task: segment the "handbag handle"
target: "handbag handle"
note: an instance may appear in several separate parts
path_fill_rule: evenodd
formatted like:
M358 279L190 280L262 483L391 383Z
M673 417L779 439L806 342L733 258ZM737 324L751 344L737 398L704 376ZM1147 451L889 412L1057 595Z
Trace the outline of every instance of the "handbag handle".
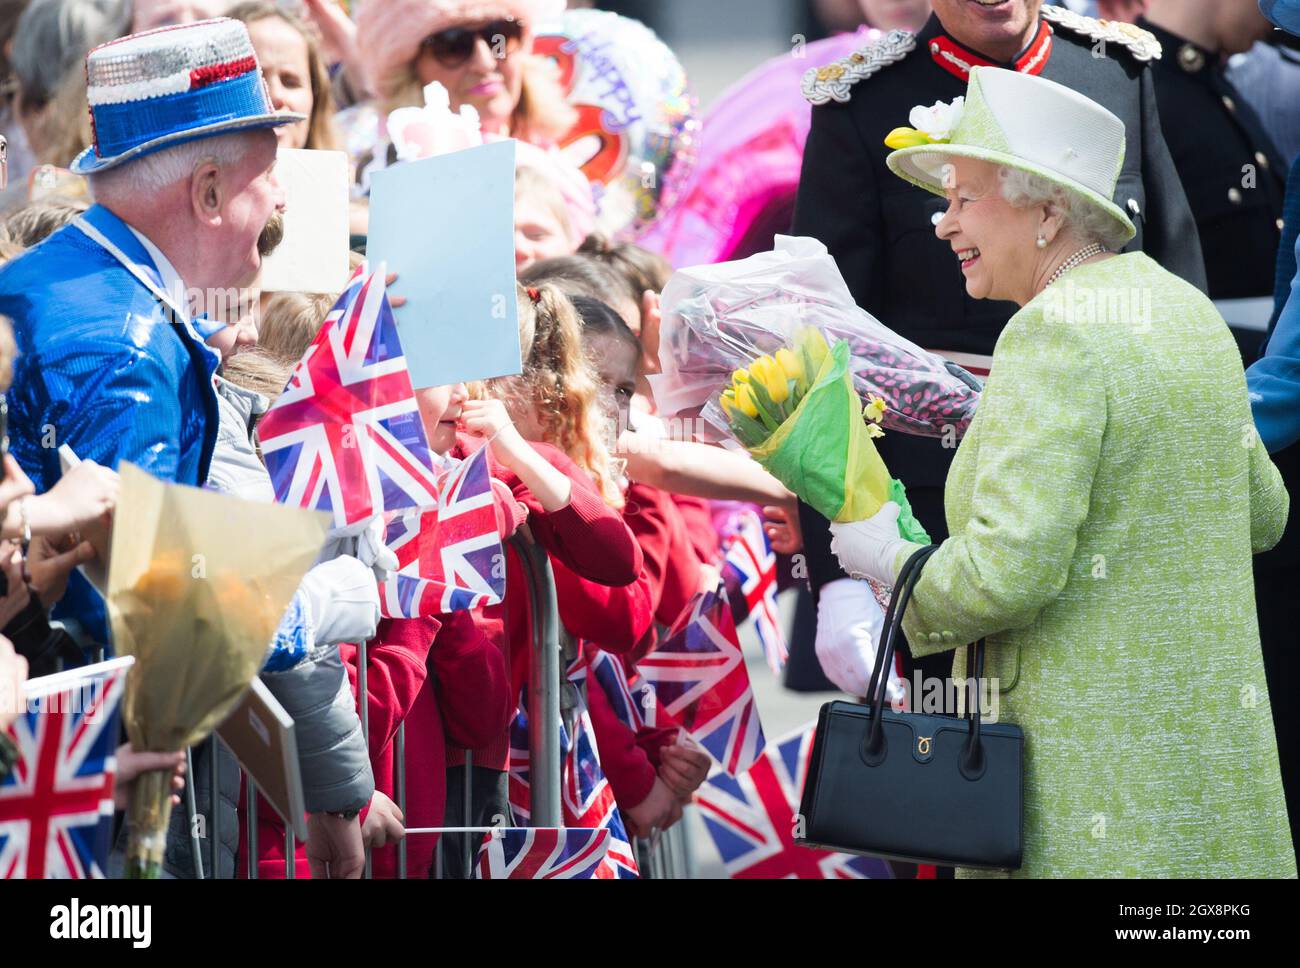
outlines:
M960 761L960 771L969 779L975 779L984 772L984 760L983 749L980 739L981 728L980 687L983 677L985 654L985 640L981 639L976 643L968 643L966 647L966 668L971 687L971 694L967 703L965 715L969 723L968 739Z
M907 559L897 576L885 617L878 649L869 684L866 698L869 703L871 725L867 747L868 751L878 750L881 734L881 716L876 714L882 709L888 681L888 671L892 666L896 638L901 627L902 617L924 561L938 549L933 545L918 550Z
M919 575L920 567L928 557L936 551L938 546L928 546L919 550L909 557L903 565L896 579L882 627L881 637L869 683L866 698L874 710L882 703L888 679L887 673L895 648L895 641L906 605L910 599L912 588Z
M897 577L886 614L880 642L867 693L870 727L864 751L869 758L879 758L882 752L883 738L883 705L888 679L904 614L925 563L938 549L938 545L930 545L917 551L906 560ZM983 748L980 739L979 684L984 669L985 644L983 639L967 646L967 671L972 674L973 702L968 702L965 717L969 725L968 736L960 765L962 773L973 780L984 772Z

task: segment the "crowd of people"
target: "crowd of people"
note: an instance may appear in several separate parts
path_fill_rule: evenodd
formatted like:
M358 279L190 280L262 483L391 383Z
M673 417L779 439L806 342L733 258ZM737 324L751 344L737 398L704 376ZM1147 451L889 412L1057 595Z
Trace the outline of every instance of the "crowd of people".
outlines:
M729 183L741 197L711 210L718 262L769 250L778 233L824 242L857 304L895 332L986 378L975 421L959 443L891 431L878 449L938 549L927 564L905 618L901 678L965 676L959 646L985 639L1002 717L1026 730L1024 876L1295 876L1300 748L1293 703L1300 542L1287 497L1300 479L1300 282L1295 265L1300 222L1300 4L1289 0L854 0L809 7L846 54L801 63L802 95L769 107L798 130L802 176L779 185L760 177L764 147L709 156L727 113L702 116L696 184ZM520 374L415 390L421 421L434 459L452 466L484 449L497 488L502 539L525 529L550 560L560 621L576 655L614 658L629 679L695 597L726 580L718 503L750 504L801 603L790 659L815 688L865 695L881 624L880 597L916 547L898 536L896 503L863 522L832 523L742 452L687 434L656 402L663 292L681 256L653 227L637 242L597 230L598 194L564 148L577 119L550 61L532 49L539 25L564 13L560 0L305 0L296 7L259 0L0 0L7 182L0 196L0 417L6 421L0 499L0 774L13 763L4 735L26 680L114 653L104 602L79 569L105 554L125 460L164 480L274 502L257 428L315 339L339 293L261 292L260 267L284 235L285 196L274 172L279 149L345 150L351 163L349 223L354 267L365 253L370 176L403 160L382 119L444 89L450 124L472 108L483 140L517 140L514 215ZM403 837L407 877L470 876L457 835L404 837L407 829L511 826L511 729L530 681L535 612L518 546L507 541L502 602L425 618L381 618L378 582L386 550L365 538L334 548L306 573L268 651L261 679L294 719L309 833L297 866L319 877L396 876ZM673 827L712 771L712 756L663 725L628 726L601 688L584 694L599 756L629 835L645 837ZM185 753L118 749L119 809L139 773L170 769L220 821L221 843L204 844L203 867L221 877L286 875L284 821L265 804L251 832L237 762L211 739ZM177 797L163 861L167 877L195 877L189 816Z

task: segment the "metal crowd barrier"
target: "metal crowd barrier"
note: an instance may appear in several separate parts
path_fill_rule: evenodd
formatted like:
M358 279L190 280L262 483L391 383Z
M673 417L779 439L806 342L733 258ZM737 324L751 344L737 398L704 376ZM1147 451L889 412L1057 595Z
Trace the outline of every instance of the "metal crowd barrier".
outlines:
M561 752L555 722L574 708L575 700L567 694L561 672L567 636L560 623L554 578L546 551L533 540L525 524L510 541L522 565L530 601L534 632L528 689L531 811L530 826L558 827L563 824L561 804ZM637 838L633 845L643 879L693 878L694 868L689 825L685 816L678 824L649 838ZM396 844L398 879L407 877L407 836L463 834L459 871L472 878L479 839L469 835L491 832L497 827L472 824L475 811L472 751L464 753L461 825L430 828L407 828L405 837ZM220 834L218 757L215 747L208 762L210 791L206 837L211 844L210 863L205 867L198 825L194 822L197 812L193 785L187 783L186 802L191 833L191 848L196 878L219 877ZM258 878L257 823L258 818L257 789L250 776L242 772L246 796L247 878ZM394 802L406 816L405 723L399 724L394 741ZM367 644L361 642L357 651L359 712L367 749L369 742ZM296 845L292 827L286 826L284 848L287 879L296 877ZM446 836L440 836L435 853L433 877L447 877ZM370 851L366 851L364 878L374 876ZM187 749L189 776L193 776L193 753ZM213 744L222 741L213 733Z
M561 826L561 754L556 730L543 727L558 720L562 709L561 643L563 631L559 617L554 579L547 553L533 538L526 524L509 540L521 563L529 597L533 636L528 687L530 779L530 826ZM457 871L465 877L472 877L480 835L499 828L473 823L477 816L472 751L463 750L460 825L435 828L408 828L408 835L455 834L459 836L460 855ZM435 850L434 877L445 878L449 873L448 839L441 835Z
M543 726L555 723L561 714L561 629L554 580L547 552L533 540L526 524L509 540L522 564L530 601L534 632L528 696L530 715L530 762L531 824L537 826L561 826L561 759L557 731ZM211 845L209 866L204 864L193 785L187 784L186 804L191 834L191 849L196 878L219 877L220 834L218 758L215 747L209 761L209 794L207 825L204 835ZM257 879L257 789L251 778L241 770L246 794L245 819L249 879ZM405 817L406 807L405 724L399 724L394 741L395 802ZM361 642L357 652L359 713L368 750L369 740L367 644ZM463 805L465 820L474 817L472 772L473 754L465 750ZM407 829L407 836L440 833L485 833L496 828L468 825L451 827ZM295 878L295 840L291 826L285 829L286 878ZM463 870L472 877L476 848L473 837L464 837ZM396 844L398 878L407 877L407 846L405 837ZM443 872L443 837L439 838L435 874ZM372 877L372 859L367 849L364 878ZM187 750L189 776L193 776L193 751ZM221 740L213 733L214 744Z
M510 540L520 558L528 586L534 632L528 690L530 816L531 826L554 827L562 825L561 797L561 761L558 735L554 725L560 718L561 667L560 662L560 623L554 578L546 551L534 541L525 524Z
M649 838L636 838L633 845L641 877L645 879L695 879L695 867L689 816L694 807L686 806L682 820L672 827Z

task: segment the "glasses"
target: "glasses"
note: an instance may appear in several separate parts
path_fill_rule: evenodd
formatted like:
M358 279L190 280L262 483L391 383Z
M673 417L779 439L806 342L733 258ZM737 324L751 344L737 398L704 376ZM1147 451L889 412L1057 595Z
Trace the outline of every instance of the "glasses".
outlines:
M492 21L478 28L453 27L427 37L422 44L442 66L449 68L459 67L469 60L476 50L477 42L481 39L499 61L520 50L525 28L522 22L509 18Z

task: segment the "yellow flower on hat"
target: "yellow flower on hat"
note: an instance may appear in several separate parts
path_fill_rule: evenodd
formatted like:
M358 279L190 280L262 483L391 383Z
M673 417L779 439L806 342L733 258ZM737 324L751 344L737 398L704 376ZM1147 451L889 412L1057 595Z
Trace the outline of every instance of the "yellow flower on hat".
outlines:
M866 420L876 423L881 421L887 408L885 401L878 396L872 395L869 400L869 402L864 408L863 414Z
M959 96L951 102L937 102L929 106L919 105L912 108L909 114L910 127L894 128L885 139L885 145L895 150L930 144L945 144L950 142L952 134L959 122L965 105L965 96Z
M892 130L884 140L884 144L891 149L898 150L932 143L928 136L918 130L908 127L899 127Z

